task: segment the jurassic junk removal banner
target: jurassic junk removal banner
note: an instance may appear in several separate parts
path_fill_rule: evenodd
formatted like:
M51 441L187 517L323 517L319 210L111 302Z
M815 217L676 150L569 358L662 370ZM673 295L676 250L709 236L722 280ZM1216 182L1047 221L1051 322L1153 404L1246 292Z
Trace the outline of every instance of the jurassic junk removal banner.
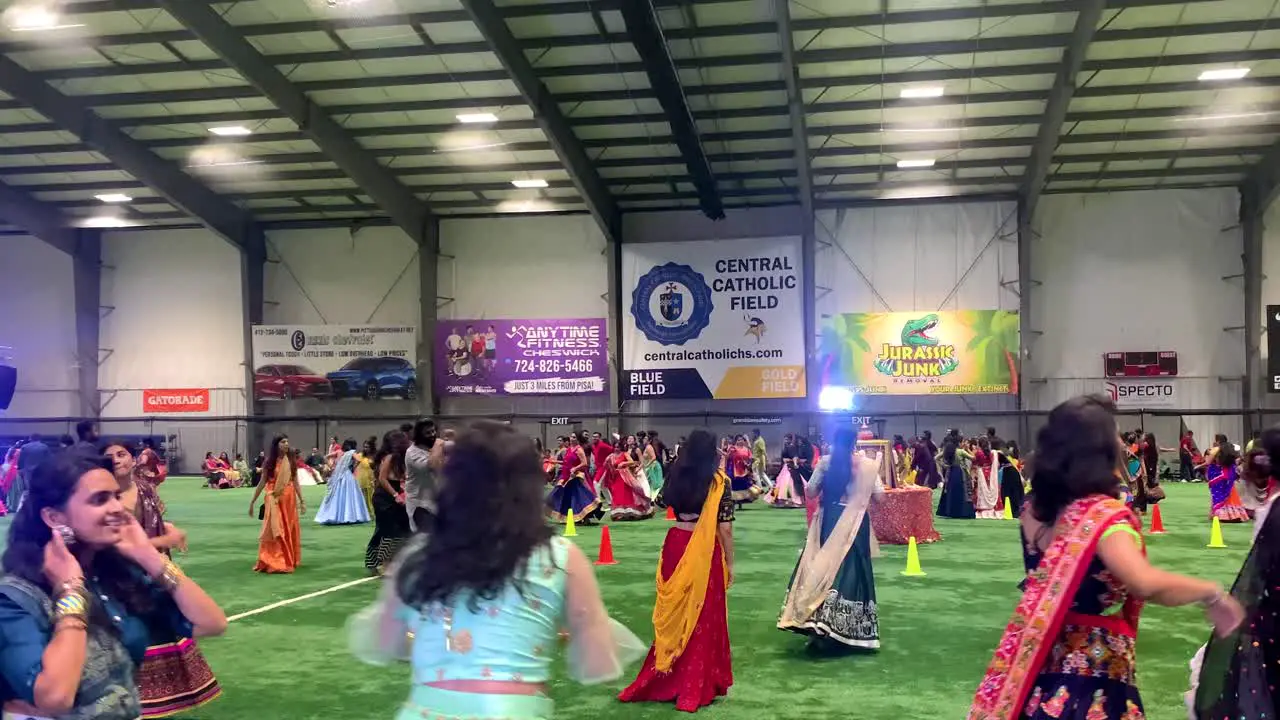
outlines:
M437 323L433 356L435 388L441 395L531 395L598 394L606 392L608 371L606 319L602 318L579 319L463 320L441 320Z
M297 398L333 399L356 398L371 399L390 398L415 399L418 395L416 328L411 326L285 325L258 325L252 327L254 366L254 393L257 400L291 400Z
M623 353L622 396L629 399L670 398L800 398L806 395L800 238L763 239L623 244L622 269Z
M1001 310L856 313L835 315L821 331L818 362L823 385L847 386L862 394L943 394L1016 393L1019 350L1019 314Z

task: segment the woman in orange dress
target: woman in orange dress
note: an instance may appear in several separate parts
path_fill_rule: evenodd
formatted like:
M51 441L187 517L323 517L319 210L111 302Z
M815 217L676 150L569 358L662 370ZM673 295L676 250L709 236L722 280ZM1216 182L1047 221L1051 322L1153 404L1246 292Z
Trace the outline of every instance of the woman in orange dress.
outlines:
M297 473L287 436L279 435L274 438L264 466L264 480L256 486L249 510L250 518L254 516L254 507L264 488L267 492L263 508L259 555L253 571L269 573L292 573L301 563L300 513L305 513L305 503L298 484Z

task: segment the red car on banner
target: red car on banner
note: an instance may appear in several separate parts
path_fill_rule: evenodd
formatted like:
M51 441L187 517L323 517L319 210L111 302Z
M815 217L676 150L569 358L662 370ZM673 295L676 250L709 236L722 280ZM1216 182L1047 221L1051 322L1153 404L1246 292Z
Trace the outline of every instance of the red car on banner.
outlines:
M279 364L260 366L254 373L254 396L260 400L280 399L285 400L308 397L328 397L332 395L332 384L325 376L300 365Z

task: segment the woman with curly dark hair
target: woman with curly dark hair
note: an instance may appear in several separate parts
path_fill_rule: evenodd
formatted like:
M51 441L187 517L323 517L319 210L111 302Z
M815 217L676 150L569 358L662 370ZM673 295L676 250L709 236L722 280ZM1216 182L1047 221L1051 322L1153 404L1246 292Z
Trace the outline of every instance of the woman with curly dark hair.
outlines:
M365 567L372 574L383 574L391 561L411 534L409 518L405 508L406 498L403 487L406 473L405 458L410 445L409 435L400 431L392 431L385 434L373 463L376 474L376 482L373 497L375 531L366 548Z
M714 435L702 429L691 432L671 470L657 502L673 509L677 520L669 531L660 554L656 601L653 615L655 640L638 678L618 696L624 702L674 702L678 710L693 712L727 693L733 679L727 620L726 592L733 579L733 550L732 527L736 513L729 478L725 475Z
M1117 720L1142 717L1143 705L1135 684L1135 639L1139 616L1145 600L1172 607L1200 602L1218 634L1226 634L1238 625L1243 615L1239 604L1214 583L1165 572L1150 565L1145 557L1140 518L1122 501L1123 449L1118 439L1113 404L1103 396L1085 396L1066 401L1052 410L1038 435L1032 466L1029 511L1020 516L1026 564L1029 570L1021 599L972 704L968 720Z
M228 624L224 613L212 599L154 546L137 520L120 504L118 484L104 458L66 450L44 461L34 472L27 499L9 529L8 545L3 556L4 577L0 583L0 676L17 703L6 704L6 717L11 713L75 720L134 720L142 715L135 672L155 634L195 637L221 634Z
M601 600L590 562L576 545L555 535L539 510L543 484L539 459L531 441L504 423L480 422L460 434L445 458L433 533L415 535L394 564L377 603L354 619L349 629L354 652L369 663L412 658L412 692L397 716L400 720L419 720L424 717L498 717L522 720L551 718L552 704L546 693L562 627L569 630L568 661L573 678L585 683L605 682L620 677L625 663L643 653L643 644L623 627L610 621Z

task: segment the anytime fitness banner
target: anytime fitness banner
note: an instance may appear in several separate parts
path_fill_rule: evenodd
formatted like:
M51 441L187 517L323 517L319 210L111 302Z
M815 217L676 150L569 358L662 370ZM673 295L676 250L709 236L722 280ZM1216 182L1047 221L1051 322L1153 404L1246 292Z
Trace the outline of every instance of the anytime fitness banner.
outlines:
M351 326L261 325L253 327L254 393L257 400L288 400L296 398L339 399L350 397L371 399L386 398L415 399L418 389L416 343L416 328L405 326Z
M622 246L622 303L625 321L623 344L623 397L630 399L667 398L747 399L752 398L803 398L806 394L800 238L784 238L628 244Z
M818 359L823 385L847 386L862 394L939 394L1016 393L1019 349L1019 320L1017 312L998 310L877 313L849 313L835 316L821 332Z
M599 394L605 392L608 373L606 320L602 318L581 319L459 320L439 320L436 328L433 363L435 388L440 395L526 395Z

